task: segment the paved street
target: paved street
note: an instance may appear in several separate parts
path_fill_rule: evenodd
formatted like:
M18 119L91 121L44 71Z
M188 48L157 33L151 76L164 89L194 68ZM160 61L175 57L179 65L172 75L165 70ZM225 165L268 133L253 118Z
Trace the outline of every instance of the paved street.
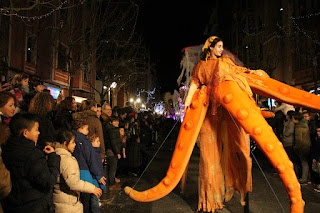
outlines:
M165 175L173 152L170 148L173 143L167 142L156 156L145 173L138 182L138 178L122 178L121 190L113 191L112 199L105 201L101 212L116 213L133 213L137 212L152 213L189 213L196 212L198 199L198 175L199 149L196 147L191 158L189 166L186 192L183 196L178 185L173 192L160 200L149 203L141 203L133 201L124 193L123 188L127 185L132 186L136 184L136 190L144 190L156 185ZM267 178L275 193L274 195L262 173L259 168L257 163L253 160L253 191L249 195L249 207L250 213L289 212L289 203L287 194L281 180L271 167L265 157L259 154L259 150L255 150L255 155ZM320 193L314 192L312 185L302 186L303 197L306 203L305 209L305 213L311 213L320 212ZM215 212L224 213L235 213L244 212L244 208L240 204L240 196L236 193L230 202L225 203L225 208ZM157 147L153 147L149 154L152 154L156 151Z

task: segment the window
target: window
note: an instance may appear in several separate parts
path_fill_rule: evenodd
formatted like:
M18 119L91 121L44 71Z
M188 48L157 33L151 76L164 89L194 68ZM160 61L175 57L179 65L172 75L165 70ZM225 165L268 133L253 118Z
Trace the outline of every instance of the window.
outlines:
M37 52L36 45L37 43L36 36L30 33L27 34L26 43L26 58L25 60L30 63L34 65L36 64L37 58Z
M57 66L58 64L57 68L62 70L63 71L68 71L68 65L67 67L68 58L68 54L67 56L68 50L68 48L64 45L60 43L58 49L58 55L57 60L58 58Z
M85 81L90 83L91 81L91 70L90 70L88 62L84 62L83 64L83 68L84 80Z

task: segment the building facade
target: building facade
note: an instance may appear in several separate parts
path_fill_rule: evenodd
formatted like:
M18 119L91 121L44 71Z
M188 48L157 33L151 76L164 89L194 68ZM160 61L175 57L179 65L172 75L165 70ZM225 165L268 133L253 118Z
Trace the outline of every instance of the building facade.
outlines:
M1 15L1 46L2 70L1 68L2 81L8 81L15 73L24 72L29 74L31 79L36 78L40 79L48 86L61 90L64 96L69 96L72 87L72 94L78 96L89 98L93 97L93 89L95 85L95 55L90 53L94 51L95 45L95 41L87 35L93 33L95 29L89 29L90 24L90 11L93 4L80 4L76 1L69 3L56 0L49 8L38 4L37 9L28 10L32 5L26 1L17 1L15 7L24 9L14 15ZM1 3L0 7L4 8L7 6L6 1ZM60 9L69 7L69 9Z

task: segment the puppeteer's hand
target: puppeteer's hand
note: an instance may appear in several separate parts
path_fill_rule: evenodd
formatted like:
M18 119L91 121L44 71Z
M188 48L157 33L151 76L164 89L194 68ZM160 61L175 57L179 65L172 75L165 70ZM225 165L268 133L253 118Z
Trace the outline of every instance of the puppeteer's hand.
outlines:
M193 82L191 82L189 89L188 94L185 101L184 111L187 112L185 111L189 108L191 104L192 98L197 88L197 85Z
M269 76L265 71L261 70L252 70L251 69L250 74L254 74L259 76L262 77L267 78L271 78Z

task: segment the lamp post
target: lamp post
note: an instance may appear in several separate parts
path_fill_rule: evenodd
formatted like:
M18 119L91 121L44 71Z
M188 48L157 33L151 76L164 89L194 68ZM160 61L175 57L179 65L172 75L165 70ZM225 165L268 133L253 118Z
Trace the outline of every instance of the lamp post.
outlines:
M112 107L111 98L111 89L112 89L116 88L117 84L116 82L112 82L110 86L107 88L107 86L103 86L104 89L108 89L108 101L111 107Z

